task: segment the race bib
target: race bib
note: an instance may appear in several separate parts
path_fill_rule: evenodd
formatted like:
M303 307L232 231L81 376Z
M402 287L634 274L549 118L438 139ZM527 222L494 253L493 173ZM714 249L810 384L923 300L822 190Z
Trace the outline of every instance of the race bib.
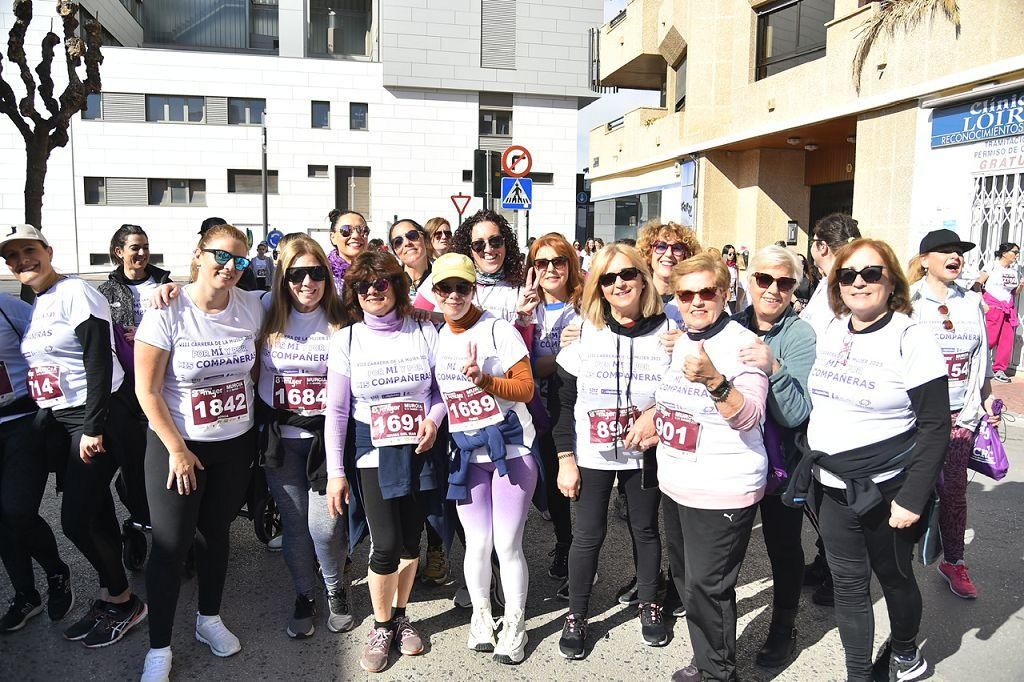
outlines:
M60 383L61 367L57 365L39 365L28 370L27 377L28 388L31 396L38 403L62 400L64 396Z
M628 406L622 409L596 409L588 412L590 424L590 444L595 445L613 445L621 442L624 437L639 416L639 410L634 406Z
M667 454L672 457L691 456L687 459L694 459L701 431L701 425L693 420L691 415L681 411L668 408L659 405L655 415L655 426L660 442L668 450Z
M235 422L247 419L249 414L249 402L247 398L244 380L239 380L224 384L191 390L191 403L193 424L198 427Z
M0 406L6 405L12 402L15 397L15 392L5 363L0 360Z
M265 266L262 266L254 268L254 274L259 278L265 278L267 275L267 270Z
M326 376L320 375L275 375L273 379L273 408L281 410L295 412L303 415L323 412L326 408Z
M947 365L948 377L950 381L965 382L968 378L970 353L943 352Z
M398 400L374 404L370 406L371 442L375 447L416 444L419 426L425 416L425 409L422 401L408 400Z
M475 386L464 390L445 393L444 398L448 410L449 428L451 432L461 432L480 429L501 423L504 419L499 407L495 398L482 389Z

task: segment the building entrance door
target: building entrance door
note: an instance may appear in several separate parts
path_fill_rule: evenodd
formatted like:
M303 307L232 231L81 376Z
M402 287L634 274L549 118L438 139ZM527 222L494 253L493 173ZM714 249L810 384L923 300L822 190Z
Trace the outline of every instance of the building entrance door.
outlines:
M811 186L811 191L808 232L810 237L814 226L820 218L835 212L852 214L854 181L844 181ZM808 241L808 251L810 248L810 241Z

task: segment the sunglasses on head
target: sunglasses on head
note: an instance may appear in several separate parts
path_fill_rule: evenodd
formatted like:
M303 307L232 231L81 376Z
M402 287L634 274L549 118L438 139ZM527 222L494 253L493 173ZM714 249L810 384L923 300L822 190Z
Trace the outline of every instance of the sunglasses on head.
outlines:
M421 238L421 235L419 231L414 229L409 231L404 235L399 235L391 239L392 248L396 251L401 247L405 240L412 242L419 242Z
M331 232L338 232L342 237L347 238L354 232L361 236L368 236L370 232L369 228L365 226L341 225L336 227L332 226L330 229Z
M248 257L237 256L225 250L217 249L202 249L203 252L212 254L216 263L222 266L226 265L229 261L234 260L234 269L241 271L248 267L251 261Z
M614 285L617 279L620 278L626 282L635 280L640 274L639 268L629 267L616 272L607 272L599 276L598 281L601 286L606 287Z
M755 272L753 277L758 287L765 289L770 288L773 283L776 283L780 292L787 293L795 288L797 284L797 280L790 277L781 277L777 278L767 273Z
M446 239L452 239L452 232L447 230L436 230L431 237L435 240Z
M719 289L716 287L706 287L696 291L686 290L679 290L675 292L679 302L690 304L696 295L703 301L711 301L718 295Z
M372 287L377 293L385 293L390 287L390 281L386 278L377 278L379 279L367 281L365 280L352 283L357 293L361 296L366 296Z
M494 249L502 248L505 244L505 238L501 235L493 235L485 240L481 239L476 240L471 243L472 250L477 253L482 253L485 249L487 245Z
M284 274L285 279L292 284L299 284L304 281L307 276L313 281L318 282L322 282L326 280L328 275L328 270L326 266L319 265L317 266L289 267Z
M670 244L664 241L658 241L653 244L653 249L656 254L661 255L670 249L676 258L686 258L690 256L687 246L683 242L678 242Z
M883 265L873 265L867 266L858 271L851 268L845 267L837 269L837 277L840 284L844 286L849 286L853 285L859 275L865 283L870 284L879 282L882 278L884 267Z
M546 271L551 264L557 269L560 269L564 267L568 264L568 258L564 256L557 256L550 259L535 259L533 262L534 266L540 271Z
M449 296L453 291L460 296L468 296L471 292L473 288L473 284L465 281L459 281L455 283L441 282L434 285L434 291L445 297Z

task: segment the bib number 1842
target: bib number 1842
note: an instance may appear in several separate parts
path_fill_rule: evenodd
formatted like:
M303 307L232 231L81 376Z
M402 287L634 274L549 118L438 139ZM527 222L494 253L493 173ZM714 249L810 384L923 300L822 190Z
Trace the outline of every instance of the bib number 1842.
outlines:
M205 426L220 422L229 422L243 419L247 417L249 410L246 389L244 381L240 380L234 382L198 389L192 389L191 394L191 402L193 422L195 426Z

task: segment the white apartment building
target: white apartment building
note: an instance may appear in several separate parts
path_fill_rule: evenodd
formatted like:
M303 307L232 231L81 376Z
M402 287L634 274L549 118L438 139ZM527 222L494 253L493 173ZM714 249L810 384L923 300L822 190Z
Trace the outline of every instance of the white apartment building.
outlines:
M395 216L422 222L437 214L457 223L451 194L471 194L474 149L503 150L513 142L533 152L534 206L529 215L530 236L558 230L571 239L575 232L577 111L596 95L589 87L588 29L602 23L601 0L145 0L81 0L82 10L99 19L105 32L102 94L90 98L89 110L73 118L69 147L52 152L46 184L43 225L55 248L57 268L71 273L108 271L109 236L122 223L140 224L148 231L156 262L183 274L202 219L216 215L263 237L261 175L263 123L267 131L268 225L285 233L305 231L327 243L327 214L334 207L366 214L373 236L383 238ZM5 117L0 120L0 225L23 221L24 147L19 133ZM36 2L30 38L30 66L38 60L38 46L55 12L52 2ZM5 36L15 20L7 4L0 12L0 28ZM16 88L21 85L15 68L5 60L4 78ZM482 207L483 199L473 198L469 213ZM526 219L517 221L525 239Z

